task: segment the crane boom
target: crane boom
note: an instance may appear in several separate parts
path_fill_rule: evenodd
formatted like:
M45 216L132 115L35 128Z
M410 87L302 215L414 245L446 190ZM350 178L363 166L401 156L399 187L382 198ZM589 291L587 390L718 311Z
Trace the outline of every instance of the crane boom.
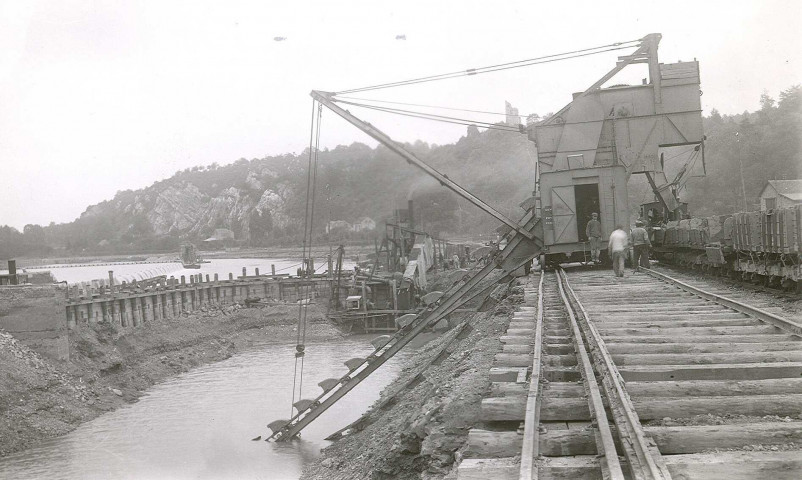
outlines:
M412 154L381 131L354 116L334 103L329 93L313 91L312 97L375 139L403 157L407 162L416 166L445 186L509 226L514 232L505 248L499 251L494 259L469 278L452 286L438 301L416 316L412 323L402 327L388 342L379 345L371 355L349 366L349 372L341 378L325 380L331 385L325 387L321 384L325 391L312 400L301 400L294 405L298 412L288 420L277 420L268 425L274 431L266 440L286 441L295 437L308 425L393 356L420 333L488 289L479 287L480 283L496 269L501 269L506 279L514 276L516 271L539 255L543 248L543 225L535 209L529 209L522 219L523 225L511 220Z
M310 94L313 98L350 123L402 157L409 163L415 166L436 180L443 186L451 190L530 240L534 240L534 235L520 224L504 215L485 202L468 191L420 159L386 134L372 125L363 121L333 102L331 93L313 90Z

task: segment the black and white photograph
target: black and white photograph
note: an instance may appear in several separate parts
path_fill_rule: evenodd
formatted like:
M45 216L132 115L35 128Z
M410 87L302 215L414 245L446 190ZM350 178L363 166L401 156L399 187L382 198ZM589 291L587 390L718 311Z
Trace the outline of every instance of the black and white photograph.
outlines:
M0 0L0 480L802 480L802 2L794 0L427 1Z

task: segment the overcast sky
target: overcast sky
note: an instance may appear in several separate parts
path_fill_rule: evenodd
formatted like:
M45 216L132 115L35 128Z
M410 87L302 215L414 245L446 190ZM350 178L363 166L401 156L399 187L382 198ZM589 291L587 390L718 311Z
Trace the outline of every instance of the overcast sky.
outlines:
M651 32L661 32L660 61L700 60L705 115L714 107L724 114L755 110L764 89L775 99L780 91L802 82L801 1L634 1L630 2L512 1L287 1L283 2L73 1L25 2L12 0L0 3L0 160L3 183L0 223L22 228L27 223L71 222L90 205L113 197L116 191L141 188L188 167L302 151L308 144L312 89L333 91L511 61L640 38ZM363 94L370 98L503 112L505 99L525 114L555 111L609 70L629 50L502 72ZM462 126L399 119L385 114L351 109L398 140L448 144L465 134ZM329 147L359 141L373 145L366 136L330 113L323 115L322 144ZM636 84L646 73L635 70L624 80ZM483 121L499 121L501 117L470 115Z

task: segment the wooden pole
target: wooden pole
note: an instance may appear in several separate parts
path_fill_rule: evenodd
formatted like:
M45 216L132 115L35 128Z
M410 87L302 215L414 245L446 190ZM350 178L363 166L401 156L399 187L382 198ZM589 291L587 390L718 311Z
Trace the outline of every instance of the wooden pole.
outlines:
M393 279L391 284L392 288L393 300L393 310L398 310L398 300L397 287L397 283L395 279Z
M363 311L367 311L367 303L366 286L366 282L362 280L361 284L362 298L363 300L362 305L362 309Z

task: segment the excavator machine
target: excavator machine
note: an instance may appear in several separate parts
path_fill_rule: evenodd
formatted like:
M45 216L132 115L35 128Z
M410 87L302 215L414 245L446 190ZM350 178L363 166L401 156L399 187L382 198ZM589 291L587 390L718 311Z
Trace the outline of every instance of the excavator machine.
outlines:
M479 288L480 282L497 269L503 270L502 280L509 280L536 257L545 253L547 261L566 261L583 251L584 216L599 210L605 234L609 234L617 223L628 223L627 179L634 173L644 173L649 177L657 195L670 207L675 204L658 156L659 148L702 143L702 134L698 63L694 61L671 64L658 64L657 51L660 34L650 34L640 40L634 53L620 58L614 68L583 92L575 94L572 102L543 122L528 128L528 134L538 147L539 193L521 203L526 213L517 221L509 218L426 163L376 127L358 118L337 104L337 93L312 91L311 96L318 102L397 154L407 162L502 223L506 244L491 261L469 278L457 283L418 314L409 314L399 319L400 330L393 335L383 335L372 341L375 351L365 358L355 358L345 361L348 373L319 382L322 392L316 398L300 400L294 404L296 412L290 419L275 420L268 425L272 432L266 440L284 441L292 438L428 327L471 300L485 293L489 287ZM639 63L648 63L650 80L642 85L601 88L605 83L626 66Z

